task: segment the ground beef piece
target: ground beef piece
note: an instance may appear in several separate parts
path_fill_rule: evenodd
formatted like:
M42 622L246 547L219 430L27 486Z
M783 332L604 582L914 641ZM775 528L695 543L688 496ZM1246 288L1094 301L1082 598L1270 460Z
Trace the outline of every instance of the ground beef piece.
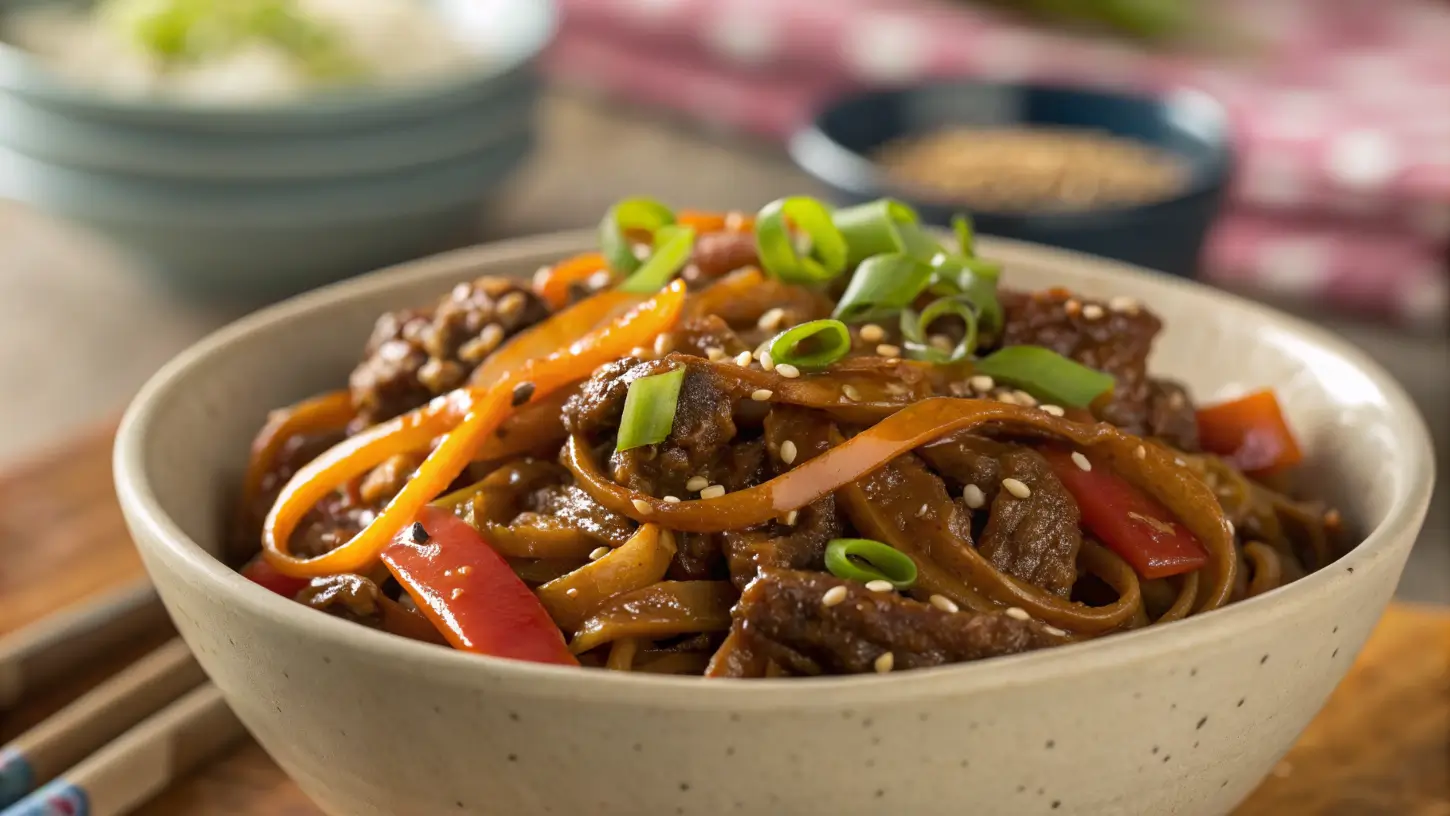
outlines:
M711 349L717 349L726 357L733 358L741 352L749 349L722 319L714 315L683 320L678 328L668 334L666 344L669 350L684 354L707 358L711 356Z
M965 433L922 449L921 454L936 470L952 479L963 492L967 485L976 485L988 514L985 526L980 525L979 552L1000 571L1067 598L1077 577L1076 558L1082 542L1079 507L1040 454L1029 448ZM1021 499L1001 487L1003 479L1014 478L1027 486L1031 494Z
M638 378L669 372L675 365L665 360L642 361L633 357L626 357L600 366L578 392L565 403L562 414L563 424L569 432L594 437L610 436L618 427L630 384Z
M893 593L868 591L862 583L841 580L827 573L775 570L766 572L746 589L734 612L737 628L750 637L753 645L793 674L809 675L873 672L883 654L890 652L892 670L927 667L1017 653L1061 643L1061 638L1048 634L1039 622L1018 620L1004 614L961 611L952 614ZM845 599L828 607L823 601L827 591L844 586Z
M585 491L573 484L560 484L541 488L533 493L527 501L527 511L513 521L514 525L527 524L530 518L546 519L553 524L575 529L610 546L620 546L633 535L635 526L631 520L607 509L595 502Z
M1184 386L1176 382L1157 379L1149 379L1149 413L1146 421L1148 434L1163 440L1177 449L1188 452L1200 451L1195 407Z
M716 278L747 266L757 266L759 262L753 232L721 231L701 235L696 238L690 263L698 270L697 277L707 279Z
M379 605L382 594L376 583L369 579L355 574L339 574L314 579L296 595L295 600L299 603L342 618L376 627L380 625Z
M350 375L350 387L361 425L375 424L421 406L431 398L465 383L473 370L506 339L543 319L549 313L543 303L521 282L505 278L485 277L459 284L431 310L406 310L388 313L379 318L365 349L365 357Z
M1007 318L1001 345L1032 345L1043 346L1085 365L1113 375L1117 382L1112 400L1099 411L1099 417L1131 433L1146 436L1150 395L1147 360L1154 339L1163 324L1156 316L1139 306L1115 309L1104 303L1078 297L1063 289L1052 289L1028 294L1006 291L1000 294Z

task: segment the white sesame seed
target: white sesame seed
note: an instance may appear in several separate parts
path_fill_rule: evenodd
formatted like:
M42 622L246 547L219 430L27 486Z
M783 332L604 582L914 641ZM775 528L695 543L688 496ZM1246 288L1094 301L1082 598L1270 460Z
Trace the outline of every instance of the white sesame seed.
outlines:
M947 613L958 613L959 607L954 601L939 594L932 594L929 599L930 604L940 610Z
M995 381L991 376L985 375L977 375L970 378L968 382L972 389L978 392L984 393L989 392L995 387Z
M845 398L852 401L859 401L862 399L862 395L856 387L850 384L846 384L842 386L842 393Z
M1080 452L1074 451L1071 456L1073 463L1081 470L1087 472L1092 470L1092 465L1085 455Z
M918 509L915 515L917 519L925 516L929 511L929 504L923 503Z
M767 351L761 351L758 357L764 371L770 372L775 370L775 365L771 354Z
M775 371L783 377L790 379L800 377L800 372L796 366L789 364L783 363L775 366Z
M750 394L753 401L763 402L769 400L773 395L773 391L769 389L757 389Z
M725 217L725 228L729 231L741 231L745 222L745 216L741 213L737 211L729 211Z
M1105 313L1101 306L1094 304L1087 304L1082 309L1082 315L1086 320L1093 321L1101 319Z
M734 359L736 364L741 367L750 367L753 357L749 351L741 351Z
M877 673L887 673L891 672L894 666L894 657L893 653L888 651L879 656L874 662L874 668Z
M1019 499L1028 499L1031 495L1031 490L1026 484L1019 480L1014 478L1009 477L1002 480L1002 485L1010 494Z
M888 392L894 396L904 396L910 393L910 389L898 382L893 380L887 382L886 385Z
M881 326L869 323L862 326L859 332L860 337L864 341L872 343L880 343L885 337L885 331Z
M590 276L587 280L589 287L596 290L605 288L612 282L612 274L607 270L602 270Z
M1140 445L1135 448L1133 455L1137 459L1142 460L1146 458L1146 447Z
M571 597L575 597L579 594L579 590L573 587L569 587L565 592L566 596Z
M1020 404L1016 396L1015 392L1009 391L1004 391L995 397L996 401L1008 404L1016 405Z
M1064 304L1064 311L1070 316L1074 316L1082 311L1082 305L1076 299L1069 299Z
M702 499L711 499L723 496L727 491L722 485L710 485L699 492Z
M890 358L898 358L901 354L901 350L899 346L883 343L876 346L876 352L878 356Z
M595 561L609 554L610 548L604 546L600 546L591 551L588 556L591 561Z
M553 268L548 265L543 265L538 268L534 274L533 279L533 283L536 289L541 288L548 279Z
M838 585L826 591L822 597L822 605L826 607L834 606L844 601L847 595L847 588L843 585Z
M1126 296L1115 296L1109 302L1109 308L1116 312L1128 314L1136 314L1140 308L1140 304L1136 299Z
M933 334L928 339L931 346L943 351L951 351L953 348L953 342L949 336L941 334Z
M784 310L777 307L766 311L759 319L757 324L760 329L767 331L775 331L780 325L785 316Z
M656 337L654 344L654 350L657 356L663 356L669 353L673 350L673 340L670 334L661 334Z
M1186 467L1188 463L1180 457L1175 457L1174 461L1178 466L1182 467Z
M786 440L780 444L779 454L782 462L788 465L792 464L796 458L798 452L796 444L791 440Z
M679 497L672 495L665 495L662 500L667 503L678 503L681 501Z
M1029 393L1021 390L1017 390L1012 393L1016 398L1019 404L1029 407L1033 407L1037 405L1037 400Z
M637 511L642 514L649 514L652 509L650 504L646 501L642 499L633 499L632 504Z
M712 361L719 361L725 357L725 352L723 348L717 347L708 347L705 351L708 359Z
M793 509L786 514L785 523L788 526L793 526L795 525L799 515L799 511Z
M1051 625L1045 625L1043 629L1047 634L1055 636L1062 637L1067 635L1066 631Z
M864 584L867 590L874 592L887 592L894 591L894 587L889 581L877 579Z
M632 252L638 260L644 261L650 257L652 250L650 246L642 244L637 244L632 247Z
M1008 607L1005 611L1006 615L1017 620L1025 621L1030 620L1031 616L1024 610L1015 606L1013 607Z
M974 484L967 484L963 490L963 498L968 507L972 509L980 509L985 506L986 500L985 495L981 488Z
M686 483L686 489L691 492L697 492L709 486L709 481L706 477L700 476L693 476Z
M1053 416L1060 417L1065 416L1065 409L1054 404L1044 404L1039 406L1040 410Z
M1231 536L1236 536L1236 529L1234 523L1230 520L1226 520L1226 524L1229 532Z
M630 350L630 356L643 359L650 357L650 350L641 346L636 346Z

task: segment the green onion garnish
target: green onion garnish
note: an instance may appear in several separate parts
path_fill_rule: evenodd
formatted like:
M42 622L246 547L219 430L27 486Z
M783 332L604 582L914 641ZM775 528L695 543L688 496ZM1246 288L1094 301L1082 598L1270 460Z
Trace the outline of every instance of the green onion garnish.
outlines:
M1020 345L1004 347L973 364L976 371L1025 390L1040 400L1066 406L1085 408L1114 387L1115 381L1112 376L1080 364L1049 349L1038 346Z
M756 247L761 264L767 273L789 283L818 283L834 279L846 269L848 249L845 238L833 222L830 209L816 199L808 197L789 197L769 203L759 212L755 224ZM797 253L788 220L810 240L809 250L802 256Z
M928 260L934 255L943 251L941 245L921 228L918 214L908 205L894 199L885 198L836 211L831 219L845 238L848 248L848 266L853 266L874 255L881 254L902 253Z
M618 287L620 291L641 294L654 293L667 284L689 261L693 250L695 231L691 227L675 225L663 225L654 232L654 250L645 262Z
M671 432L679 394L686 371L686 367L682 366L668 372L636 379L629 385L617 439L616 452L664 441Z
M846 324L834 319L820 319L801 324L779 334L770 341L769 352L775 363L787 363L802 368L819 368L827 366L845 356L850 350L852 341Z
M968 215L960 213L952 218L952 227L958 240L960 254L965 258L975 258L975 239L973 222Z
M869 320L891 315L910 305L931 281L934 270L927 262L904 253L874 255L860 264L834 310L833 317L850 322Z
M663 226L673 224L675 220L673 212L663 204L653 199L640 197L624 199L611 206L601 221L599 228L599 237L602 253L612 269L619 273L632 273L642 265L642 261L635 255L627 234L633 230L646 231L652 235Z
M989 333L996 333L1004 326L1005 316L996 294L997 281L1000 275L1000 266L992 262L974 258L940 255L933 260L934 277L931 288L934 293L945 295L962 295L976 307L983 330Z
M910 588L917 580L917 567L910 557L884 543L869 539L839 538L830 541L826 546L825 563L828 570L839 578L864 582L876 580L886 580L899 590Z
M900 320L902 334L907 339L906 350L910 357L939 364L959 361L965 359L975 350L978 337L978 321L976 309L964 296L941 297L927 306L919 315L908 309L903 311ZM950 316L960 317L964 324L963 339L949 352L935 347L928 342L930 327L936 320Z

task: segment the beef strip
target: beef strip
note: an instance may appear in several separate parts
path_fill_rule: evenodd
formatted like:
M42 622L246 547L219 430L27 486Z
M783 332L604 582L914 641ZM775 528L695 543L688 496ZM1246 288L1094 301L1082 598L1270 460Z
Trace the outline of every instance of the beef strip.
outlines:
M547 526L571 528L598 540L602 544L613 547L620 546L633 535L635 525L632 521L599 505L582 489L573 484L560 484L541 488L534 492L527 501L527 510L514 519L511 524L515 528L537 523Z
M522 282L506 278L483 277L471 282L460 283L431 309L389 312L380 317L366 346L364 359L353 371L349 380L353 401L359 412L358 423L365 426L383 421L425 404L429 399L465 383L470 373L505 340L546 317L549 310Z
M379 610L380 600L383 596L379 587L370 579L354 574L339 574L314 579L296 595L295 600L299 603L336 616L376 628L380 626L381 614Z
M1082 542L1079 507L1040 454L1029 448L970 434L963 434L923 448L920 455L959 486L976 485L983 494L989 513L977 550L1000 571L1033 584L1062 597L1068 597L1077 575L1076 558ZM1003 479L1014 478L1029 487L1030 496L1020 499L1000 487Z
M753 232L719 231L699 235L694 242L691 263L698 271L693 277L707 280L717 278L744 267L757 266L759 262Z
M1190 452L1200 451L1196 413L1195 407L1184 386L1174 381L1149 378L1149 411L1146 423L1148 433L1163 440L1179 450Z
M733 613L740 630L750 637L750 644L794 674L809 675L873 672L881 655L891 652L894 670L927 667L1017 653L1062 643L1062 639L1048 634L1040 622L1018 620L1002 613L947 612L897 594L868 591L862 583L842 580L827 573L775 570L767 571L747 588ZM822 601L827 591L837 587L846 587L845 600L827 607Z
M1063 289L1051 289L1028 294L1003 290L1001 297L1006 316L1002 345L1035 345L1045 347L1085 365L1112 375L1117 380L1112 399L1098 411L1099 417L1133 434L1144 435L1148 433L1150 390L1147 374L1147 360L1154 338L1163 326L1157 317L1144 308L1112 309L1105 303L1078 297Z
M742 351L749 350L732 329L718 316L709 315L703 317L693 318L682 321L677 328L668 334L668 347L674 351L707 359L712 348L721 350L726 357L733 358Z

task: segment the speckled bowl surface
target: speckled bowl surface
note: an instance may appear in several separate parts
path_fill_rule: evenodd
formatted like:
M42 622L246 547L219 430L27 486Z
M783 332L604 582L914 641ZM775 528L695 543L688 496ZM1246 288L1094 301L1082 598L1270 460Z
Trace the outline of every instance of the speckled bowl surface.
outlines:
M314 292L249 317L198 344L157 374L131 407L117 441L115 473L121 503L148 569L183 636L251 732L303 789L331 814L777 814L1223 814L1244 798L1295 740L1354 659L1391 595L1424 514L1433 481L1428 435L1402 390L1364 355L1309 325L1221 293L1101 260L1011 242L983 240L982 253L1003 260L1013 286L1065 285L1094 295L1133 294L1166 319L1153 368L1186 380L1201 400L1237 387L1274 386L1310 454L1317 484L1368 536L1339 562L1293 585L1188 621L1027 655L886 676L729 682L572 670L483 658L392 637L299 607L246 582L213 558L251 436L268 409L343 383L378 313L427 301L457 281L481 274L528 275L542 263L589 246L591 236L572 234L493 245L440 256Z

